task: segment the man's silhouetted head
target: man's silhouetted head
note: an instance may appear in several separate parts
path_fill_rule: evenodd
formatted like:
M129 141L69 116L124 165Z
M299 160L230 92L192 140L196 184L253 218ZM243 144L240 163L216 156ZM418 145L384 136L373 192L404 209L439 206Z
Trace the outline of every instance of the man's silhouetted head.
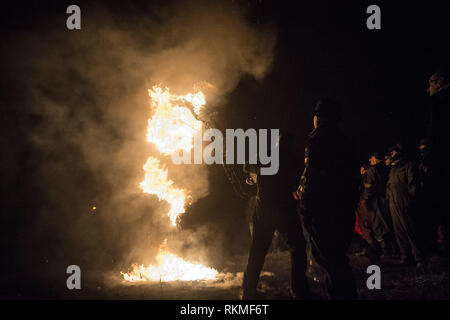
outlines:
M441 66L436 72L432 74L428 81L428 87L427 91L430 97L441 91L444 89L448 88L450 86L449 81L449 69L448 65L444 65L446 66Z
M331 99L327 98L323 98L318 101L314 109L313 113L314 117L313 119L314 123L314 127L316 128L320 125L326 123L338 123L341 119L341 105L337 102Z

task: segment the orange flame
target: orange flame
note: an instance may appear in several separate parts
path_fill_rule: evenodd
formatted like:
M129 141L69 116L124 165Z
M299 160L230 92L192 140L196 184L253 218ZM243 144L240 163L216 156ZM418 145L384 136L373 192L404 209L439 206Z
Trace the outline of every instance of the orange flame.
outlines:
M171 94L168 88L163 89L157 86L153 86L149 93L154 110L152 118L148 120L147 141L153 143L162 154L169 155L178 150L182 149L189 152L193 146L193 136L202 129L202 122L196 119L193 113L198 115L202 106L206 103L205 98L202 92L191 93L181 96ZM167 179L167 170L161 169L157 159L150 157L144 166L145 174L145 179L140 185L145 193L157 195L160 200L166 201L170 204L171 208L168 214L172 225L176 226L177 217L181 214L185 212L185 206L188 196L186 191L173 187L173 181Z
M168 88L164 89L155 85L149 92L154 110L152 118L148 120L147 141L153 143L162 154L169 155L181 149L187 151L192 149L194 135L202 129L202 123L196 117L206 102L202 92L191 93L181 96L177 96L170 93ZM123 279L130 282L145 281L171 281L180 280L184 281L203 280L215 280L219 273L214 269L198 264L187 262L171 253L166 248L166 239L161 246L157 258L158 266L132 265L132 271L128 273L122 273ZM168 179L168 171L160 166L160 161L153 157L149 157L143 168L145 172L145 179L141 182L140 186L145 193L156 195L159 200L167 201L170 205L168 215L172 225L176 226L177 219L185 210L186 203L189 198L188 191L174 187L174 182Z
M160 169L159 160L150 156L143 168L145 171L145 178L140 185L145 193L157 195L160 201L161 200L167 201L171 207L168 213L172 226L176 226L177 217L181 214L185 212L185 202L188 196L186 194L185 190L179 189L173 187L173 181L167 178L168 173L167 169Z
M174 151L182 149L189 152L193 146L193 136L202 129L202 122L196 119L194 115L198 115L202 106L206 103L202 92L200 91L194 94L190 93L183 96L178 96L170 94L168 87L164 90L159 87L155 86L148 92L152 100L152 105L155 109L153 117L148 121L147 141L155 144L160 152L166 155L171 155Z
M150 265L146 267L143 265L132 265L133 269L130 273L121 273L126 281L134 282L143 281L162 281L166 282L179 280L184 281L209 280L214 280L218 273L215 269L209 268L199 264L187 262L171 253L165 248L166 240L161 246L158 254L156 258L158 263L157 266Z

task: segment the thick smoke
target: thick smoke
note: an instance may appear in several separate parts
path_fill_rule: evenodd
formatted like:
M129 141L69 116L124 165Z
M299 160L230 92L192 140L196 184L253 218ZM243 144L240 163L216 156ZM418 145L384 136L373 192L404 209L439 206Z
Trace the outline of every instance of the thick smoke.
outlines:
M143 166L148 156L158 156L169 169L169 177L177 186L191 190L194 202L209 194L208 171L205 166L192 165L177 166L170 164L170 158L161 157L155 147L146 142L147 119L151 116L150 98L147 91L153 84L161 84L170 88L172 93L181 94L191 92L194 86L205 82L212 85L206 89L207 101L206 110L211 111L223 104L227 96L236 86L243 75L250 75L258 79L264 76L272 63L275 35L272 29L252 26L246 19L244 11L233 3L212 1L187 1L163 7L144 14L136 12L130 19L121 18L115 13L100 7L83 8L82 31L56 30L42 37L23 35L18 41L23 57L23 69L32 74L23 90L33 92L29 107L38 120L36 127L29 135L39 157L38 170L34 178L42 199L36 218L34 237L50 239L45 254L64 263L70 258L79 264L88 263L99 267L112 266L124 270L131 262L152 263L162 239L173 232L167 216L168 205L145 193L138 187L144 176ZM208 232L200 227L199 235L180 233L185 241L194 245ZM43 29L50 30L47 24Z
M167 25L157 37L162 49L149 56L151 80L158 82L167 83L176 90L190 90L189 85L205 81L211 83L215 88L209 98L209 103L217 102L212 98L226 96L227 93L234 89L242 75L247 74L251 75L258 79L262 78L268 70L272 62L274 42L274 34L272 30L268 29L257 30L246 21L243 11L238 7L221 4L217 2L205 1L189 6L179 6L173 11L166 13L167 18L165 18Z

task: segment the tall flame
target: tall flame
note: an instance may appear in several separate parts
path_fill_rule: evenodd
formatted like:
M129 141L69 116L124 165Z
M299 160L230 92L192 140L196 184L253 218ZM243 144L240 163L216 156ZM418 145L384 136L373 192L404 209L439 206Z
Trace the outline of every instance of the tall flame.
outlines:
M154 144L161 153L165 155L169 155L178 150L190 151L193 146L193 136L202 129L202 122L196 119L194 114L198 115L202 107L206 103L205 98L202 92L191 93L181 96L171 94L168 88L163 89L157 86L153 86L149 91L150 96L153 109L153 116L148 120L147 141ZM185 204L188 197L188 192L184 190L173 187L173 181L167 179L168 171L160 168L159 161L155 158L150 157L144 166L145 174L145 179L140 185L145 193L157 195L159 199L166 201L170 204L171 208L168 214L172 225L176 226L177 217L181 214L185 212Z
M171 94L168 88L163 89L155 85L149 92L153 109L153 116L148 120L147 141L154 144L163 155L169 155L178 150L190 151L193 146L193 136L202 129L202 122L197 119L201 109L206 103L204 95L201 91L180 96ZM170 281L181 280L185 281L202 280L215 280L219 273L214 269L198 264L187 262L168 251L166 246L167 240L163 241L157 257L157 266L132 265L132 270L128 273L121 273L124 279L129 282L144 281ZM189 192L185 190L174 187L174 182L168 178L168 170L161 167L159 160L150 156L144 166L145 178L140 185L144 193L156 195L159 200L164 200L170 204L168 215L172 225L176 226L178 216L185 212L186 203L189 198Z
M185 203L187 196L185 190L173 187L173 181L167 178L168 173L168 169L162 169L159 164L159 160L150 156L143 168L145 171L145 178L140 185L145 193L157 195L160 201L161 200L167 201L171 207L168 213L172 226L176 226L177 217L181 214L185 212Z

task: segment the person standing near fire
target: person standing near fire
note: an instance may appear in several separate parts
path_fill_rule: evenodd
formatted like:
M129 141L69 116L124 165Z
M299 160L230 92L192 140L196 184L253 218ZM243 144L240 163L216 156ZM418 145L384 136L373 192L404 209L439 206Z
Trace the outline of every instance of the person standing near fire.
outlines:
M298 199L298 210L307 244L308 254L325 273L326 299L356 299L357 297L355 281L346 253L351 241L355 224L355 217L354 213L359 199L358 188L358 163L352 143L343 134L338 127L341 116L341 106L336 102L329 99L322 99L316 105L313 115L314 128L306 142L304 163L305 168L300 180L300 184L293 196Z
M366 171L364 186L362 194L362 198L367 209L372 212L372 229L373 237L376 241L375 247L381 251L381 257L387 257L391 255L392 251L391 243L392 237L390 220L391 220L386 201L386 186L390 169L383 164L382 157L379 153L373 153L369 159L370 166Z
M436 72L431 75L428 82L429 86L427 91L429 95L430 119L428 129L428 139L430 143L431 163L430 162L431 178L430 184L431 188L431 198L428 202L429 206L429 210L433 210L438 217L440 244L442 251L447 254L450 250L448 243L450 230L450 214L447 202L450 195L448 184L450 177L450 167L449 163L450 155L450 127L449 123L450 117L450 66L447 64L440 67Z
M291 294L293 299L311 299L312 297L306 278L306 245L299 218L296 212L296 204L290 195L295 181L295 172L298 168L297 153L295 149L295 140L293 136L282 132L278 144L280 156L280 166L277 175L258 176L258 166L245 166L244 170L248 176L247 183L255 187L256 194L249 199L249 208L251 212L251 221L250 225L251 241L246 269L244 273L242 299L258 299L257 286L262 268L276 230L286 238L291 257Z
M413 258L418 268L423 268L423 259L421 251L418 246L416 225L418 209L417 205L418 177L417 171L412 162L406 159L403 154L403 148L399 143L390 148L392 162L386 189L386 198L388 202L393 224L393 228L400 252L400 260L395 264L408 265Z

